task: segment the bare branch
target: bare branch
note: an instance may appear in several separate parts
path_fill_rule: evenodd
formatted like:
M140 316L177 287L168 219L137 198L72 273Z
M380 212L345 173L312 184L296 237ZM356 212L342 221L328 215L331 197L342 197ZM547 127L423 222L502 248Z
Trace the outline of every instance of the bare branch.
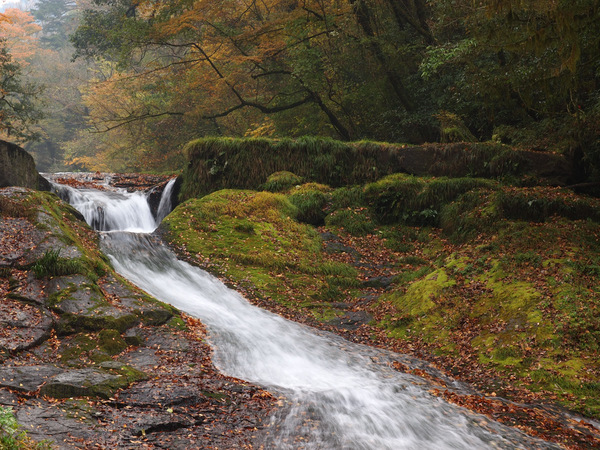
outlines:
M153 114L147 113L142 115L136 116L131 116L127 118L113 119L105 121L108 122L119 122L112 126L107 126L103 129L99 129L97 125L94 125L95 130L89 132L94 133L102 133L107 132L137 121L140 121L163 116L182 116L185 114L181 112L165 112Z
M220 113L215 114L211 115L202 116L203 119L214 119L226 116L237 110L241 109L245 107L251 107L257 109L265 114L270 114L279 112L295 108L304 104L314 101L313 96L307 96L307 97L292 103L286 105L282 105L271 107L266 106L255 102L249 102L242 99L240 103Z

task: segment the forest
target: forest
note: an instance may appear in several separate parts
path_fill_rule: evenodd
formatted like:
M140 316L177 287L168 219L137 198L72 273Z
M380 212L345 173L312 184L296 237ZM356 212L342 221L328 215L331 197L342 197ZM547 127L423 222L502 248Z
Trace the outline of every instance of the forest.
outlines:
M291 138L309 135L343 140L421 144L427 142L497 142L517 148L564 154L575 164L575 182L597 181L600 161L600 50L600 6L596 0L238 0L40 0L31 12L7 8L1 17L0 92L0 126L5 139L21 143L35 158L39 171L176 171L184 166L183 146L191 140L209 136Z

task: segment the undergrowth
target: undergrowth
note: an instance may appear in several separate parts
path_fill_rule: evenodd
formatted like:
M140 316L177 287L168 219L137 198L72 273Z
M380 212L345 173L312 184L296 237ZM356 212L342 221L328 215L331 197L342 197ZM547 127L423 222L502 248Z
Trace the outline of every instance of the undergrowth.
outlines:
M0 449L5 450L39 450L48 449L52 448L49 442L35 442L29 438L27 434L19 425L13 413L12 408L8 407L0 406Z

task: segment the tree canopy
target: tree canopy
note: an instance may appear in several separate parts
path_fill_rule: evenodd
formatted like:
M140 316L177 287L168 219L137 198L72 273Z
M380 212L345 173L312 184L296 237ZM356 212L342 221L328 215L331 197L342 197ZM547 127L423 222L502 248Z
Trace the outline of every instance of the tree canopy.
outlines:
M421 0L201 0L41 0L33 13L42 28L38 61L48 60L50 50L66 71L68 53L72 51L80 74L66 97L71 98L73 125L66 134L55 133L65 162L75 168L131 170L145 168L166 169L182 165L181 148L189 140L208 135L290 137L316 135L348 140L371 140L408 143L490 140L537 150L563 152L574 159L581 179L597 175L596 167L600 164L599 40L600 14L597 0L558 1L526 0L442 0L434 2ZM82 60L92 64L84 70Z
M32 23L28 14L16 9L11 9L5 14L0 14L0 133L4 138L20 141L36 138L36 134L32 127L41 117L41 113L36 104L41 92L40 87L24 79L23 67L27 65L35 47L35 39L33 34L39 31L39 27Z

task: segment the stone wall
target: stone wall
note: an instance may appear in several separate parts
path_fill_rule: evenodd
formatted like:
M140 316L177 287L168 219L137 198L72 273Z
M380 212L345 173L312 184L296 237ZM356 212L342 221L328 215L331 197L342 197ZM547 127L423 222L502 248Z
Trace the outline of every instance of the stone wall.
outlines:
M419 176L471 177L501 179L529 179L530 183L546 185L561 186L568 184L572 177L571 163L562 155L521 150L494 143L468 143L430 144L415 146L369 142L351 143L308 137L295 140L287 139L276 140L262 139L205 138L190 142L186 148L189 163L182 176L181 200L202 196L214 191L227 188L242 189L258 189L273 172L288 171L300 176L305 182L313 181L335 187L373 182L385 176L395 173L403 173Z

